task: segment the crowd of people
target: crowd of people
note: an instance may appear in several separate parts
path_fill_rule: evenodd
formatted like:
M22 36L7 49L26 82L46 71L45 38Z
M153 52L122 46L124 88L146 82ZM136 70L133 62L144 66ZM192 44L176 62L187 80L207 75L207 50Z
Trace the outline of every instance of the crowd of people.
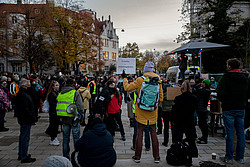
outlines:
M155 164L160 162L158 135L163 133L164 137L162 145L167 147L169 144L169 130L171 126L172 143L183 142L187 142L189 146L188 156L192 158L185 163L191 166L193 158L198 157L198 150L196 144L207 144L209 135L208 118L209 113L208 108L208 103L210 99L211 88L218 93L218 98L222 103L222 112L226 135L226 154L221 158L223 162L232 164L233 160L234 145L234 126L236 130L237 139L236 160L240 163L244 163L244 150L245 146L244 129L244 115L250 93L249 80L248 75L239 69L240 63L237 59L229 59L227 62L228 72L224 75L218 84L213 77L209 79L191 78L187 78L176 83L153 72L154 68L154 62L147 62L144 67L143 76L129 75L123 71L122 75L109 76L105 75L96 76L90 75L41 75L41 76L34 74L21 76L17 74L8 75L2 74L0 84L0 132L5 132L9 130L4 124L6 112L13 111L14 115L17 119L20 126L18 158L23 163L28 163L36 161L28 152L31 127L39 122L39 113L44 112L49 112L49 125L45 132L50 136L50 145L55 146L61 145L57 137L61 124L61 129L63 138L62 145L63 155L66 159L71 160L71 165L79 167L88 166L113 166L117 161L116 152L113 147L115 131L120 131L122 141L127 141L121 116L122 111L121 106L123 101L127 103L128 115L130 126L134 128L134 132L131 149L135 151L135 155L131 158L138 164L141 158L143 141L143 131L145 134L145 147L146 151L150 151L150 136L151 138L153 155ZM167 91L169 87L180 87L181 94L170 101L167 97ZM156 89L154 103L151 105L151 97L154 91L149 96L147 93L147 84ZM70 134L72 130L74 147L73 154L70 150ZM198 138L195 127L197 123L203 135ZM80 126L85 126L84 130L81 137ZM58 157L47 158L46 163L51 159L61 159Z

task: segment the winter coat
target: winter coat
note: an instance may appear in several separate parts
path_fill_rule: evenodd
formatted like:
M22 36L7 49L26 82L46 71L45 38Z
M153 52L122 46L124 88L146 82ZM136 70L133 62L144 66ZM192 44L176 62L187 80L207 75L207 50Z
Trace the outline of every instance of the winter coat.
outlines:
M135 115L136 121L142 124L147 125L152 125L156 124L158 115L158 107L153 111L147 111L139 108L137 103L136 102L135 111ZM138 77L133 83L132 81L129 85L127 78L124 78L123 81L124 90L129 92L132 91L137 90L135 91L140 92L141 87L143 82L143 78L142 77ZM162 85L160 85L159 96L159 106L163 99L163 94ZM143 76L148 77L152 76L153 77L158 77L160 76L152 72L148 72L143 75Z
M80 87L78 90L78 91L80 94L82 98L84 106L84 109L89 109L89 100L91 99L91 95L89 91L86 87Z
M171 121L176 124L183 124L187 123L189 124L193 124L194 116L195 109L197 108L198 100L196 96L189 92L185 92L180 95L175 97L174 101L174 105L172 106Z
M117 97L116 98L116 93L114 93L114 95L110 102L108 106L108 113L111 114L115 114L119 112L120 112L121 107L122 103L121 95L119 95L119 101Z
M57 103L57 100L56 99L58 95L56 92L52 91L48 96L48 100L50 108L49 106L49 114L50 116L54 116L57 117L56 107Z
M211 90L209 88L203 87L205 88L200 89L197 94L198 100L197 112L205 112L209 111L207 109L208 103L210 99Z
M0 112L3 111L7 111L9 107L9 100L8 95L5 91L4 89L6 88L1 87L0 90Z
M17 93L16 100L15 112L17 116L18 122L21 125L31 125L35 123L36 121L36 117L34 105L32 98L27 92L27 90L23 88L20 88L19 92Z
M113 147L114 140L110 133L106 130L106 127L104 123L99 123L95 125L91 129L84 133L82 137L77 141L75 147L75 151L78 151L78 161L81 166L82 167L112 167L116 162L116 153Z
M84 109L82 101L82 98L80 94L78 94L80 93L76 91L75 94L74 101L77 107L77 111L82 114ZM72 124L72 123L74 119L74 117L61 117L62 119L62 123L65 124L70 124L68 125ZM68 92L72 90L74 90L74 88L70 86L65 86L67 87L62 87L61 93L63 96L63 94Z
M245 109L246 107L247 97L249 97L250 95L250 82L247 73L244 73L239 70L233 70L223 75L222 79L221 79L217 89L217 95L218 99L222 102L222 109L225 110L234 110Z
M112 94L109 88L107 87L105 87L101 92L97 99L96 100L95 104L94 105L94 109L93 107L94 114L97 113L102 115L103 116L107 113L108 105L110 102L111 98L111 94Z

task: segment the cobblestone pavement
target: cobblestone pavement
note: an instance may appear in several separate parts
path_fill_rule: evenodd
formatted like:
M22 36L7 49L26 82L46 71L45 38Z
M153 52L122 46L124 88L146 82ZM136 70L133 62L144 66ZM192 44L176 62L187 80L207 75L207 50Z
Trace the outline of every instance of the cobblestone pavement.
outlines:
M44 133L48 126L49 118L47 113L38 113L41 117L36 125L31 127L31 136L30 141L29 152L33 157L37 159L36 162L28 164L21 164L17 159L19 128L16 118L13 117L13 112L8 112L5 117L6 121L6 127L11 129L7 132L0 132L0 167L4 166L8 167L31 166L41 166L46 158L51 155L62 155L62 145L56 146L49 146L50 139L51 138ZM159 144L161 161L159 164L155 164L152 155L152 150L148 151L143 150L141 160L138 164L132 161L131 157L134 155L134 151L131 150L132 142L133 128L129 127L129 121L127 117L127 108L125 103L123 103L122 108L123 111L122 116L123 123L125 130L127 140L125 142L120 139L121 137L119 132L116 132L114 147L117 153L117 162L115 167L121 167L140 166L147 167L156 166L160 167L165 166L171 166L166 163L166 154L168 148L160 144L163 142L163 135L158 135ZM204 161L210 161L216 163L220 163L219 156L225 154L225 141L222 135L218 135L214 137L209 136L208 144L204 145L198 145L199 153L199 157L193 160L193 165L198 167L200 163ZM235 160L233 165L228 166L250 166L250 153L249 144L246 144L245 159L245 165L239 165ZM212 161L211 153L217 153L217 159ZM71 153L73 150L73 145L72 134L71 137ZM62 142L62 135L61 132L58 136L59 141ZM201 133L197 127L198 135L199 137Z

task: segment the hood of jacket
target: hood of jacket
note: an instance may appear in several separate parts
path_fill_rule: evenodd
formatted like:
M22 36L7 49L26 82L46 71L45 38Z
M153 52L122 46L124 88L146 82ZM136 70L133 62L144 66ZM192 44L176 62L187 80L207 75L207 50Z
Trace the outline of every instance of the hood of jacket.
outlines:
M78 92L82 94L87 88L85 87L80 87L78 90Z
M99 136L103 136L106 135L107 131L106 129L106 125L103 123L99 123L95 125L94 125L92 129L91 128L91 132L92 132L97 135Z
M70 86L65 86L67 87L62 87L61 94L67 93L68 92L72 90L76 90L74 88Z

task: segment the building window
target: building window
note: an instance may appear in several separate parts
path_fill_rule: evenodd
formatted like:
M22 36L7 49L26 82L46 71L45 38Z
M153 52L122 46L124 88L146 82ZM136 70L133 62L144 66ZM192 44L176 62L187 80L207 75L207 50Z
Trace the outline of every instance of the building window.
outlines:
M33 25L35 21L35 19L30 19L29 22L30 25Z
M34 8L36 9L34 9L35 14L39 14L40 13L39 9Z
M17 23L17 17L16 16L12 16L12 22L13 24Z
M13 56L17 56L18 54L18 49L16 48L12 48L12 50Z
M112 52L112 60L116 60L116 53Z
M107 47L109 46L108 39L104 39L104 46Z
M0 19L0 25L6 25L6 20L7 19L4 18Z
M13 72L22 72L22 63L14 63L13 65L12 63Z
M4 64L2 63L0 63L0 72L4 72Z
M105 59L109 59L109 52L105 51L103 54L103 58Z
M105 66L104 70L107 71L109 71L109 66Z
M111 42L114 44L112 46L115 50L116 48L116 41Z

